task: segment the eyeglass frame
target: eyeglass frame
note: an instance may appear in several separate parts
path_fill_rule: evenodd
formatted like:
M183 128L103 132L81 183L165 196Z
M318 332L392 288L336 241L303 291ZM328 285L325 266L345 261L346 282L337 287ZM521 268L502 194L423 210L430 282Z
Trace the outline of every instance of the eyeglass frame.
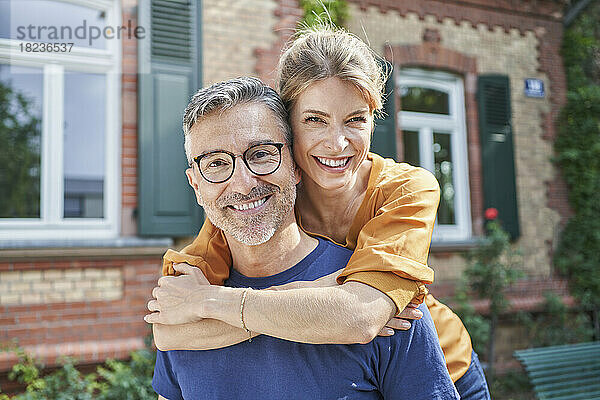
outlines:
M286 145L286 143L270 142L265 143L260 143L250 146L241 154L236 155L235 153L224 150L217 150L205 153L195 157L192 159L193 163L197 165L199 171L203 179L210 183L223 183L231 179L235 171L237 157L241 157L248 170L253 174L257 176L266 176L275 173L281 165L282 161L282 150ZM279 160L278 164L272 172L262 174L254 172L250 167L245 157L248 151L256 147L266 145L272 145L276 147L279 154ZM200 166L201 159L214 153L224 153L230 156L233 160L231 173L226 179L218 181L211 181L205 177ZM188 166L193 167L192 162Z

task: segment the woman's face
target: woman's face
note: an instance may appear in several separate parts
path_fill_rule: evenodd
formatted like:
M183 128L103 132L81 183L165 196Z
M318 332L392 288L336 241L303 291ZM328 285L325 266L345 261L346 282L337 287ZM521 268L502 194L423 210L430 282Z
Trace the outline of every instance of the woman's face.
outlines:
M353 183L356 173L365 159L369 150L371 133L373 126L373 116L366 101L358 89L351 83L334 77L312 83L297 99L291 111L291 124L294 135L294 159L304 173L304 179L308 178L324 189L338 189Z

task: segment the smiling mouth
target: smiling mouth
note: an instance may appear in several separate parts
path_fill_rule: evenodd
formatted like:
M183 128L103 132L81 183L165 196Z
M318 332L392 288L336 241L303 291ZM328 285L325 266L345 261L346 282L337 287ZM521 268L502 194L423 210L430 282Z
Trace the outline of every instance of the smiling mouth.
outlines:
M313 156L317 161L320 164L330 168L344 168L349 162L352 157L341 158L335 159Z
M270 195L267 196L249 203L230 205L226 207L231 208L238 211L244 211L253 210L260 207L261 206L272 196Z

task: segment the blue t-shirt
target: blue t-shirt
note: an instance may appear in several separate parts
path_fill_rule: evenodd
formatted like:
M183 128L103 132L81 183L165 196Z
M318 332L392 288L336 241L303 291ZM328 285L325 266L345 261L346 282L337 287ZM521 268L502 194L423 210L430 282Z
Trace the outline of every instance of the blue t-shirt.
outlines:
M378 337L368 344L338 345L318 345L298 343L263 335L236 345L220 349L200 351L179 350L166 352L158 351L152 386L157 393L170 400L183 399L383 399L440 400L459 399L448 373L432 319L426 306L422 304L419 308L424 314L423 319L413 322L410 331L398 331L391 337ZM249 287L259 289L299 280L313 280L336 271L349 260L351 251L320 238L315 250L293 267L273 276L256 278L246 277L232 269L230 277L225 284L232 287Z

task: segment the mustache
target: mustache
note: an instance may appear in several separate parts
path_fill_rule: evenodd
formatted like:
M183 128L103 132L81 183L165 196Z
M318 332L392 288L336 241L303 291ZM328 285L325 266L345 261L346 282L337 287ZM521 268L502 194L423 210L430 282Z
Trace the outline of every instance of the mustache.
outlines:
M232 193L225 195L218 200L217 205L220 207L225 207L242 202L244 202L259 198L279 192L281 190L278 186L270 184L264 184L266 185L257 186L251 189L251 191L246 195L239 193Z

